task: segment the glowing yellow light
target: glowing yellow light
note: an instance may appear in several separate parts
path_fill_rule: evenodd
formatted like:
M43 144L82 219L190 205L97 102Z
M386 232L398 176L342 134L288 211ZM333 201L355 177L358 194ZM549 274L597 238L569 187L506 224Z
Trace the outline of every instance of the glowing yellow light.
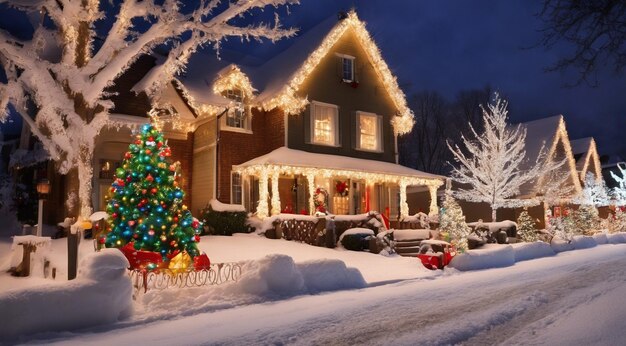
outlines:
M186 269L190 266L191 262L191 258L185 251L179 253L171 259L169 264L168 269L175 273L178 273L186 271Z

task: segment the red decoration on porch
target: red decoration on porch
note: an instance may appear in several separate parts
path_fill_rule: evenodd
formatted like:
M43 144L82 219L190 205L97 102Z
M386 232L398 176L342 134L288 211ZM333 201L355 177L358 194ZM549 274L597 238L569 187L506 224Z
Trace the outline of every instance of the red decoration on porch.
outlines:
M348 185L346 181L337 181L335 188L336 193L342 197L344 197L348 195L349 193Z

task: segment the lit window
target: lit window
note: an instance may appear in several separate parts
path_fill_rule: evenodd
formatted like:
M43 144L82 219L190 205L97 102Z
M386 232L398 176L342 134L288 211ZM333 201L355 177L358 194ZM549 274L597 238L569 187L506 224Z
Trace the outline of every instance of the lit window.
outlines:
M334 105L318 103L314 101L311 105L311 139L312 143L325 145L336 146L339 144L337 120L338 122L338 108Z
M381 136L381 117L375 114L371 113L357 112L357 149L375 151L379 151L382 149L381 145L382 141Z
M233 172L232 171L231 178L231 204L243 204L242 197L242 191L243 193L241 176L239 173Z
M243 103L243 95L241 90L235 89L233 90L227 90L225 96L229 99L235 101L235 105L230 109L226 115L226 126L233 128L248 129L249 127L248 119L245 105Z

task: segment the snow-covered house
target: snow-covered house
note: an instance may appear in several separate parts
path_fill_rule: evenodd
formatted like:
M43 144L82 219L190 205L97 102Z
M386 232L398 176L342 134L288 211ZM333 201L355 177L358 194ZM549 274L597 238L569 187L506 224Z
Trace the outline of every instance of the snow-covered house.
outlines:
M114 105L110 119L121 127L105 127L97 137L94 158L93 204L95 210L103 210L114 172L132 139L129 128L149 121L148 113L160 113L166 121L163 127L174 160L181 161L186 202L196 215L213 198L225 203L240 204L261 217L286 211L314 213L319 199L325 197L325 208L336 214L355 214L373 210L385 212L393 218L410 213L405 197L408 186L423 186L428 193L428 209L437 212L436 191L443 183L444 178L398 165L397 137L412 130L413 115L397 82L366 29L355 12L327 19L280 46L263 45L264 54L262 59L223 48L219 57L213 52L197 52L191 58L184 74L171 81L156 81L166 83L166 91L158 98L149 99L146 92L154 84L163 61L158 55L141 57L127 72L119 76L111 90ZM67 196L77 182L66 176L58 189L60 196ZM52 207L64 210L61 214L72 214L72 207L59 202Z
M602 167L595 140L591 137L587 137L585 138L577 139L571 141L572 152L576 161L576 166L580 179L584 183L586 175L588 172L593 174L598 181L603 179L602 172Z

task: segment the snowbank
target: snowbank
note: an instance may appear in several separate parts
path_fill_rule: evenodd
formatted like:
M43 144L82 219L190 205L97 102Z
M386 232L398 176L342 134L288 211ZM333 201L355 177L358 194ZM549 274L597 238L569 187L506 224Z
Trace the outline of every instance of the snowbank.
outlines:
M427 229L403 229L399 230L394 230L393 232L394 240L419 240L428 239L432 238L432 234L431 230Z
M575 248L573 242L569 242L558 238L553 238L550 244L550 245L554 252L557 253L574 250Z
M128 262L121 252L116 249L108 249L95 253L81 261L79 278L72 281L57 281L35 287L14 289L0 293L0 310L5 318L0 325L0 339L7 340L21 335L52 331L75 330L81 328L114 322L129 315L131 310L132 302L132 287L130 279L126 274Z
M365 235L374 236L374 231L370 229L366 228L360 228L356 227L358 228L350 228L343 232L338 240L338 243L341 243L342 239L347 235L353 235L360 234Z
M511 245L504 245L488 244L478 249L470 250L464 253L459 254L453 258L449 266L462 271L504 267L515 265L515 253Z
M555 251L554 251L549 244L539 241L529 243L524 243L526 242L511 244L513 248L516 262L524 261L538 258L551 256L555 255Z
M235 204L226 204L219 201L215 199L211 199L209 203L212 209L217 212L244 212L246 211L244 206L243 205Z
M473 227L475 227L481 225L487 226L489 228L490 232L494 232L499 230L501 229L505 229L513 227L517 227L517 224L513 221L507 220L503 220L505 221L495 222L474 222L468 223L468 226Z
M597 246L597 244L592 236L586 236L578 235L573 237L572 244L574 245L575 249L582 249L591 248Z
M601 245L609 243L608 242L608 238L606 233L598 233L593 235L593 239L594 239L597 245Z
M618 233L608 234L607 237L609 243L613 244L626 243L626 233L624 232L620 232Z
M272 297L291 296L306 293L315 293L342 289L361 288L367 286L360 272L354 268L347 268L342 261L331 259L320 259L296 264L290 256L273 254L256 261L245 262L242 267L242 278L237 282L232 284L231 289L240 293L266 297Z

